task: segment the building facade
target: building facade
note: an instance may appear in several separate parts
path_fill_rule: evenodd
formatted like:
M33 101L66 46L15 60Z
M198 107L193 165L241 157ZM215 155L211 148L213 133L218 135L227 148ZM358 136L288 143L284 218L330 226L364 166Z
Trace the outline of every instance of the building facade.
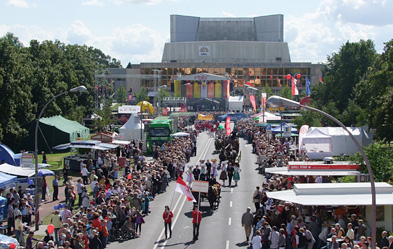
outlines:
M287 79L288 75L296 77L298 90L305 91L306 77L311 81L311 85L319 83L322 65L309 62L291 62L288 45L284 40L284 19L283 15L275 15L250 18L206 18L177 15L170 15L170 42L165 44L161 63L141 63L137 65L132 65L132 69L124 69L126 74L123 78L129 80L124 80L126 89L132 87L136 94L143 86L153 91L160 85L167 85L173 96L173 84L178 77L203 73L207 73L226 77L230 81L231 91L244 90L248 85L261 90L267 86L278 92L285 86L291 86L291 80ZM120 79L114 70L110 70L114 79Z

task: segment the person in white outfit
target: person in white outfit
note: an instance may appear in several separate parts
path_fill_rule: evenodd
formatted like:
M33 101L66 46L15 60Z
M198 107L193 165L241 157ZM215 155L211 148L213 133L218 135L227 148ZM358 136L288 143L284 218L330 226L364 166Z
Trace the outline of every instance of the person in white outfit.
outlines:
M262 247L262 239L260 235L260 231L258 231L260 230L256 231L256 235L252 238L251 243L250 243L252 247L252 249L261 249Z

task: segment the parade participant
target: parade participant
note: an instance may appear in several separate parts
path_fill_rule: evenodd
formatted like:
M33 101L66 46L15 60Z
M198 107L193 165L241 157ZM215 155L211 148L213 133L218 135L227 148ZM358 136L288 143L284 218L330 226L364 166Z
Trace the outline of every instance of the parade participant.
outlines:
M237 184L240 179L240 174L241 170L238 163L235 163L235 166L232 168L234 168L233 179L235 182L235 186L237 186Z
M186 176L186 181L188 185L188 186L192 186L191 185L194 180L194 177L192 169L192 168L191 164L189 167L188 165L188 169L186 173L187 177Z
M223 186L225 186L225 181L228 179L227 174L227 166L225 162L224 162L220 165L222 165L221 170L220 176L219 179L223 181L222 187Z
M205 164L207 173L206 171L206 175L209 176L210 176L210 175L212 164L209 160L208 158L206 163ZM216 162L217 161L216 159L212 159L212 162Z
M249 207L248 206L245 213L243 213L241 220L242 227L244 227L246 236L246 241L249 241L249 238L251 233L251 229L253 222L253 216L250 211L251 211L251 208Z
M192 219L193 227L193 241L198 240L199 233L199 229L202 218L202 214L199 210L198 206L195 206L193 211L192 213L193 221Z
M200 170L198 165L196 165L192 172L194 177L194 180L199 180L200 178L201 170Z
M171 227L173 215L172 211L169 208L169 206L165 206L165 210L163 214L164 223L165 229L165 238L168 239L167 233L168 227L169 229L169 237L170 239L172 235L172 231Z
M227 171L228 179L228 186L231 187L233 175L234 175L234 168L230 162L228 165Z
M206 181L206 177L207 173L206 166L204 165L202 165L200 171L200 180L202 181Z
M210 177L215 179L218 175L218 166L217 162L212 160L213 163L212 164L210 172Z

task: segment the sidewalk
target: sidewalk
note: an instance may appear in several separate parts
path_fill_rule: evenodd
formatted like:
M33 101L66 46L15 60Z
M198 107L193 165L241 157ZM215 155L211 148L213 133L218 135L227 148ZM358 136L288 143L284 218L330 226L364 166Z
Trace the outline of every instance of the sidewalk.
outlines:
M40 221L41 223L44 219L44 218L50 215L55 211L54 207L65 201L65 197L64 192L65 186L61 186L63 187L59 187L58 200L56 201L52 201L53 196L51 192L50 196L47 195L47 201L43 202L41 202L39 212L40 217ZM35 230L35 223L34 225L30 227L31 231L34 231L36 235L46 235L45 231L47 230L48 225L41 225L39 226L39 230ZM31 219L35 219L34 217Z

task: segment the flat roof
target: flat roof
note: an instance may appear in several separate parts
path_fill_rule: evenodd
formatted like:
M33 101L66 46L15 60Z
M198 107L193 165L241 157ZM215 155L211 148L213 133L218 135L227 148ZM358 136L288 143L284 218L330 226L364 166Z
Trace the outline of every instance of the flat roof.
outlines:
M372 205L371 196L371 183L367 182L368 183L322 183L300 184L295 184L294 189L290 190L270 192L266 192L268 197L274 199L295 203L306 206L338 206L357 205L368 206ZM375 182L376 194L376 205L393 205L393 187L387 183L383 182Z
M271 168L266 168L265 171L266 173L283 175L302 176L320 176L318 175L325 176L341 176L354 175L358 175L362 174L358 171L354 170L290 170L289 171L287 167L275 167Z

